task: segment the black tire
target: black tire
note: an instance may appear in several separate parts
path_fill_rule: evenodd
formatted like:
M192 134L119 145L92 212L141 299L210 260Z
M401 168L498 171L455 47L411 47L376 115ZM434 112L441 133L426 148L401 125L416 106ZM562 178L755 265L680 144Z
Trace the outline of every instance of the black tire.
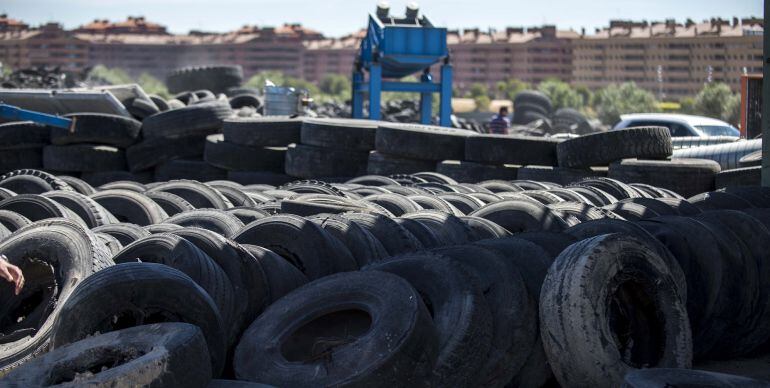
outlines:
M489 164L539 165L553 166L557 163L556 151L559 141L551 138L505 135L486 134L468 137L465 144L465 160Z
M762 162L762 149L757 151L753 152L744 156L740 158L738 164L740 168L746 167L761 166Z
M89 229L100 226L119 222L110 212L91 198L85 195L72 191L54 191L52 192L44 193L43 196L52 199L61 205L67 208L77 215L80 219L84 221L86 225Z
M570 382L581 381L588 385L598 387L618 386L627 372L644 367L671 367L690 368L692 361L692 341L686 308L677 290L678 286L663 260L649 249L644 243L627 236L612 234L591 238L572 245L559 256L549 270L544 282L540 301L541 337L555 376L562 386L568 386Z
M87 196L92 194L97 191L95 188L80 178L65 175L61 175L56 177L65 182L70 186L77 192Z
M344 213L341 216L355 223L372 234L384 247L391 256L418 250L422 248L422 244L406 229L397 223L391 218L378 214L356 213Z
M438 161L443 160L464 160L466 138L475 135L474 132L434 126L414 124L380 123L376 133L376 150L381 153L407 158Z
M586 135L559 143L557 147L558 165L562 167L579 168L585 168L593 166L602 166L618 160L630 158L649 159L664 159L672 155L671 137L669 129L665 127L633 127L624 129Z
M132 191L120 189L110 189L95 193L90 197L106 209L120 222L128 222L143 226L156 223L160 223L168 217L161 207L154 201L142 194Z
M295 180L295 178L281 173L266 172L258 171L227 171L227 179L236 182L246 185L259 184L268 184L274 186L280 185Z
M331 235L315 224L298 216L284 214L267 217L250 223L232 238L238 243L262 246L280 255L296 267L311 280L338 272L353 270L357 268L355 260L347 249Z
M222 127L222 121L231 116L232 110L227 102L217 101L212 101L193 105L182 108L159 113L146 118L142 124L142 134L145 139L155 139L159 138L174 139L193 136L204 136L219 132Z
M288 261L282 257L268 249L254 245L244 244L240 245L249 252L259 263L265 274L269 290L270 299L268 305L272 304L290 292L308 283L308 278Z
M503 200L486 205L470 214L469 215L486 219L494 222L512 233L516 233L528 231L553 231L558 232L563 230L567 227L567 223L556 214L543 205L533 200Z
M122 246L124 247L129 245L135 241L150 236L149 232L136 224L128 223L114 223L93 228L92 231L96 233L103 233L111 236L117 239Z
M221 134L207 136L204 154L204 160L208 163L220 168L228 170L245 171L264 171L283 172L287 148L283 147L259 147L245 146L225 141Z
M768 386L767 380L758 380L741 376L698 370L667 368L654 368L652 369L642 369L629 372L623 379L623 388L644 388L667 387L733 387L737 388L742 387L746 388Z
M181 237L193 244L210 257L223 271L233 287L237 315L243 316L239 326L236 322L235 331L237 335L262 312L271 300L270 290L268 284L268 279L260 261L239 244L216 233L208 230L197 228L183 228L170 233Z
M755 166L753 167L745 167L722 171L716 174L715 179L715 188L717 189L753 186L759 186L761 183L761 166Z
M72 144L74 145L54 146L46 146L43 150L43 166L48 169L58 169L64 171L74 171L78 172L87 171L102 171L125 170L127 166L125 152L121 149L110 146L103 145L81 144Z
M300 140L302 144L311 145L326 148L335 148L365 151L369 151L375 149L375 135L379 122L367 120L341 119L314 119L310 118L303 121L301 131Z
M11 264L19 266L25 277L26 284L19 295L14 295L13 287L3 287L0 293L2 304L2 330L5 334L0 345L0 373L4 373L20 365L29 359L46 351L54 322L62 307L62 301L66 301L79 283L93 272L93 263L96 253L95 238L78 225L70 221L57 219L39 222L25 227L0 242L0 248Z
M51 127L29 121L17 121L13 122L8 122L0 124L0 149L14 148L40 148L44 145L50 143L50 135Z
M79 385L113 386L141 384L146 387L195 387L210 379L212 375L206 341L200 329L194 325L183 323L162 323L135 327L95 336L58 348L27 363L3 378L4 384L13 387L45 386L51 383L59 384L75 383ZM104 364L101 368L83 377L83 370L91 370Z
M193 90L205 89L217 94L224 93L230 88L240 87L243 80L243 71L241 66L232 66L219 65L215 66L193 66L177 69L168 74L166 78L166 82L169 92L176 93Z
M517 93L514 97L514 109L522 104L531 104L540 107L545 110L544 114L550 114L553 110L551 101L549 97L543 93L538 91L529 90L525 90Z
M262 202L266 202L273 199L261 194L255 194L246 192L242 187L238 188L219 184L214 181L214 183L210 182L208 184L217 190L232 203L234 207L253 207Z
M262 147L273 146L283 147L293 143L298 143L300 139L300 131L302 124L302 120L291 118L259 117L257 118L234 118L226 119L223 124L223 129L224 139L229 142L246 146L260 146Z
M263 104L257 94L244 93L242 94L234 95L228 99L230 105L232 109L238 109L246 107L251 107L256 110L257 110L263 106Z
M175 159L161 164L156 167L154 171L156 181L187 180L194 180L203 182L213 180L226 179L227 175L227 170L219 168L199 159Z
M408 174L424 171L429 171L435 169L436 165L434 161L405 158L394 155L384 154L378 151L373 151L368 154L367 173L377 175Z
M606 176L606 173L596 169L580 169L559 167L547 166L528 165L518 169L518 179L523 180L528 180L544 182L552 182L562 185L566 185L578 182L586 178Z
M390 193L385 193L381 194L375 194L363 198L364 201L374 203L383 207L395 216L399 217L407 213L418 211L423 209L418 203L402 195Z
M516 179L518 175L519 167L514 165L507 164L502 165L485 164L465 161L445 160L438 163L435 168L437 172L448 176L460 182L467 183L473 183L490 180L512 180Z
M390 260L367 267L366 269L391 273L408 281L417 291L427 306L431 306L430 312L439 337L439 353L430 382L436 386L468 387L478 385L480 369L484 366L492 344L492 315L487 301L472 271L453 259L437 254L428 252L399 256Z
M90 143L110 145L116 147L125 148L135 143L140 133L142 122L123 116L97 113L75 113L64 116L74 120L74 127L70 129L51 127L50 132L50 140L53 145L66 145L84 143Z
M483 364L478 373L477 385L488 386L502 386L511 380L521 369L531 351L537 335L537 310L536 299L529 295L521 272L513 262L498 251L478 245L457 245L457 246L435 249L432 252L447 256L462 263L475 274L479 285L489 306L492 317L492 345Z
M176 224L185 227L196 227L212 231L228 238L231 238L242 230L245 226L243 222L234 215L222 210L216 209L196 209L177 214L164 220L165 223Z
M689 197L699 193L714 190L714 178L720 170L719 164L711 160L697 159L679 159L663 161L641 160L627 159L610 165L608 177L628 183L642 183L669 189L685 197Z
M128 148L126 152L127 163L132 172L147 170L156 166L175 159L188 158L202 156L204 152L205 144L205 136L186 136L175 139L166 139L162 138L150 139L146 139Z
M149 192L145 193L146 196L156 202L166 213L170 217L183 212L195 210L195 207L181 197L168 192L158 191L154 192Z
M242 221L245 225L262 218L269 216L270 214L264 211L257 209L253 207L234 207L226 210L229 213L235 216Z
M223 321L211 297L189 277L176 269L163 265L152 263L128 263L114 266L85 279L63 304L57 320L51 342L54 349L80 340L97 333L106 333L125 328L143 325L146 321L190 323L199 327L204 335L211 360L212 376L219 376L223 368L225 359L225 336ZM116 315L122 318L117 322L112 320Z
M286 296L267 309L245 332L236 350L234 362L235 375L239 379L293 387L325 386L350 384L371 387L382 387L423 384L430 375L438 354L438 336L429 315L418 294L407 281L395 275L376 271L367 271L333 275L309 284ZM300 329L314 322L326 327L325 346L307 347L305 341L299 341ZM317 343L320 332L308 330L308 340ZM345 323L336 325L323 323L324 319L335 319ZM334 351L334 359L322 357ZM377 352L361 351L364 349L381 349ZM267 349L283 349L283 351L267 351ZM357 340L349 344L351 336ZM306 367L315 363L318 367ZM340 343L349 345L336 347Z
M175 230L183 229L183 227L179 225L166 223L161 223L157 224L154 224L146 226L142 229L144 229L151 234L156 234L167 233L171 232Z
M377 186L394 185L398 185L398 182L389 177L378 175L366 175L354 178L345 183L352 184L358 184L366 186Z
M43 145L36 145L34 146L19 146L7 147L0 149L0 173L6 173L21 169L43 169Z
M320 226L330 234L336 238L346 246L356 261L358 266L361 268L371 263L377 262L388 256L388 254L384 247L371 233L364 229L354 222L340 216L334 215L320 215L307 218Z
M131 181L140 184L152 182L154 179L154 175L152 171L141 171L137 172L119 171L106 171L102 172L84 172L81 174L81 178L88 183L94 186L102 186L111 182L124 181Z
M410 233L419 241L423 248L427 249L439 247L444 244L432 229L425 224L415 220L399 218L395 218L394 221L399 225Z
M459 218L464 221L473 232L475 236L475 240L480 240L502 238L512 234L504 228L493 222L484 218L473 216L460 216Z
M688 158L709 159L718 162L723 170L727 170L740 167L739 162L741 158L751 153L762 149L762 139L753 139L755 140L737 141L725 144L721 144L683 149L674 152L673 158L677 159Z
M56 190L62 190L75 191L72 187L64 181L51 174L42 171L30 169L22 169L10 172L0 176L0 188L8 189L18 194L41 194L45 192Z
M73 211L53 200L40 195L30 194L22 194L0 201L0 210L6 210L14 212L28 219L33 222L53 218L66 218L75 222L84 227L88 228L87 224Z
M316 178L342 176L357 176L366 174L367 168L368 153L361 151L342 149L324 148L300 144L293 144L288 147L285 160L285 170L287 175L302 178Z
M576 184L580 186L586 186L598 189L605 194L609 195L605 197L612 203L624 199L641 197L640 196L639 192L629 185L615 179L598 177L596 178L592 178L584 179Z
M206 184L200 182L189 180L174 180L154 186L149 192L168 192L180 196L198 209L205 208L214 208L224 210L233 207L229 200L222 195L218 190Z
M436 196L429 194L415 194L407 196L407 197L420 205L424 210L433 210L458 216L466 215L448 202Z
M479 199L474 197L469 194L453 193L446 193L444 194L439 194L438 197L456 208L464 214L469 214L478 209L487 203Z
M11 233L23 227L32 223L28 218L24 216L13 211L7 210L0 210L0 224Z
M415 220L429 227L439 239L441 245L451 245L464 244L473 240L474 236L473 232L468 225L456 216L438 211L424 210L413 212L402 216L399 218Z
M687 201L698 208L702 211L729 209L738 210L755 207L750 201L737 195L726 192L716 191L711 192L702 193L687 199Z
M133 191L139 193L146 193L147 187L143 184L135 181L127 180L120 180L118 181L113 181L99 186L97 192L106 190L117 189Z

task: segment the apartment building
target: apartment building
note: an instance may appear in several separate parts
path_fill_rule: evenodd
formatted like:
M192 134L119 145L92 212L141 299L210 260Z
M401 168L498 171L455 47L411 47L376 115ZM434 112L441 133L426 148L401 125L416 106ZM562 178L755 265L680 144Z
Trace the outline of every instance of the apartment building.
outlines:
M596 90L609 84L631 81L654 93L662 100L674 100L695 95L708 82L725 82L735 91L739 90L739 83L741 74L762 73L762 38L763 28L761 19L734 19L730 21L714 19L701 23L696 23L690 20L683 24L670 20L663 22L612 21L609 27L598 31L591 35L584 35L572 41L573 59L573 82Z

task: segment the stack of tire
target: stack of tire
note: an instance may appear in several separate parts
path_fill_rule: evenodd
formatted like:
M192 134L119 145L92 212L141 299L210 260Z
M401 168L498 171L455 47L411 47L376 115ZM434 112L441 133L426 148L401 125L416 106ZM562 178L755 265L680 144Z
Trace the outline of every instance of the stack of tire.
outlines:
M303 123L301 119L284 117L270 117L258 118L232 118L224 120L223 127L223 133L208 136L205 147L204 160L210 165L226 170L228 179L245 184L254 183L282 184L294 179L284 174L288 145L299 142L300 134Z
M755 139L751 140L741 140L720 144L688 148L674 151L673 158L683 160L697 158L712 160L720 165L721 171L716 174L715 187L720 188L759 185L761 181L761 161L762 139Z
M203 180L226 179L226 171L207 163L202 159L207 136L221 132L223 120L232 116L232 110L227 100L218 100L209 91L203 99L193 99L194 93L186 93L187 101L195 101L186 106L158 113L143 119L141 130L143 140L127 149L128 168L133 173L140 173L144 171L153 171L156 180L165 180L185 178Z
M346 180L366 173L369 154L375 147L375 134L379 132L378 127L378 122L367 120L343 119L305 119L302 123L299 143L290 145L286 154L285 170L287 175L299 178L327 179L333 181Z
M424 171L433 171L437 168L437 164L445 160L465 160L465 140L478 134L474 132L465 130L415 124L381 123L376 130L375 146L376 150L368 154L368 173L378 175L409 174Z
M216 66L193 66L180 68L173 71L167 75L166 81L166 85L170 93L178 93L196 90L208 90L216 94L226 93L231 88L236 88L241 86L243 79L243 71L241 66L231 66L220 65Z
M47 170L58 173L83 174L99 174L108 175L115 171L127 171L126 150L139 141L142 123L131 118L116 115L93 113L77 113L66 116L74 121L71 128L50 127L50 138L51 144L43 149L43 167Z
M526 125L539 120L548 121L553 111L552 101L544 94L538 91L523 91L516 94L514 101L513 124Z
M608 387L650 379L718 378L709 373L680 370L640 372L641 368L689 368L693 365L716 372L741 361L717 362L758 354L769 347L770 267L765 259L770 243L770 191L754 187L704 193L686 200L666 189L594 177L569 188L546 182L498 181L464 184L430 172L395 177L364 176L339 184L300 180L279 186L179 180L149 184L116 182L95 188L73 177L63 180L38 170L21 170L0 176L0 250L23 269L28 282L20 296L6 283L0 284L0 307L6 312L1 323L0 372L9 386L67 384L215 387L238 383L216 380L224 376L275 386L543 386L551 384ZM767 381L767 370L745 371Z
M50 143L50 136L48 127L31 122L11 122L0 124L0 171L4 173L19 169L28 168L43 168L43 148Z

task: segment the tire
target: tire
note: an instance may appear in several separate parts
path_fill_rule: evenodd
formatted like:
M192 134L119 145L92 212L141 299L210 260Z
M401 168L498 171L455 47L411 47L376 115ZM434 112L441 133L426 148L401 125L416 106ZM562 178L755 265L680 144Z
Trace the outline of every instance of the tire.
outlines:
M727 170L717 173L715 177L715 188L717 189L753 186L761 186L761 166L755 166L753 167L746 167Z
M363 198L363 200L372 203L382 206L395 216L398 217L411 212L418 211L423 209L418 203L402 195L390 193L386 193L382 194L375 194Z
M29 121L17 121L13 122L8 122L0 124L0 148L4 149L11 148L35 148L40 148L44 145L50 142L51 127Z
M243 80L243 71L241 66L229 66L220 65L216 66L194 66L177 69L168 74L166 80L166 84L170 93L178 93L191 90L207 89L216 94L224 93L230 88L240 87Z
M431 194L413 194L406 197L417 203L425 210L433 210L458 216L466 215L448 202L438 197Z
M371 263L377 262L389 256L384 247L371 233L364 229L354 222L342 217L334 215L321 215L307 218L318 225L346 246L356 261L359 268L362 268Z
M62 190L75 191L72 187L64 181L51 174L42 171L30 169L22 169L10 172L0 176L0 188L8 189L18 194L41 194L45 192L57 190Z
M124 247L129 245L135 241L150 236L150 233L138 225L129 223L116 223L100 226L92 229L93 232L106 234L115 238Z
M357 268L355 260L347 249L337 240L318 226L307 220L298 216L283 214L268 217L252 222L234 236L233 240L239 243L262 246L278 254L300 270L308 279L313 280L338 272L353 270Z
M438 238L441 244L447 246L467 243L473 240L474 236L473 232L461 219L456 216L438 211L423 210L421 211L413 212L402 216L399 218L415 220L429 227Z
M85 280L81 284L64 303L58 316L51 341L53 349L81 340L96 333L107 333L125 328L143 325L145 321L190 323L199 327L203 333L211 360L212 376L219 376L223 368L225 359L225 334L223 322L216 306L210 296L187 275L171 267L153 263L128 263L117 265L93 275ZM109 319L116 316L122 317L118 323Z
M366 174L368 155L366 152L359 151L317 147L300 144L293 144L288 147L285 160L285 168L286 174L292 176L300 178L316 178L342 176L357 176Z
M437 172L448 176L460 182L467 183L474 183L489 180L513 180L517 177L519 168L518 166L507 164L502 165L485 164L465 161L447 160L438 163L435 168Z
M756 140L736 141L731 143L714 145L677 150L672 157L675 159L686 159L690 158L709 159L718 162L723 170L728 170L740 167L739 162L741 158L751 153L762 149L762 139L754 139Z
M707 137L691 136L685 137L672 137L672 144L674 150L684 149L728 143L732 143L740 140L740 138L731 136L711 136Z
M92 194L97 191L95 188L83 180L79 178L63 175L57 176L57 178L65 182L77 192L87 196Z
M622 388L629 388L668 387L704 387L708 386L715 387L759 387L767 385L767 381L738 376L699 370L668 368L656 368L652 369L642 369L629 372L624 378Z
M119 181L113 181L99 186L97 192L100 191L115 189L127 190L143 194L147 192L147 186L141 183L135 181L127 180L121 180Z
M430 312L439 337L439 350L438 357L430 382L436 386L469 387L478 384L480 370L484 365L491 347L493 334L492 315L487 301L472 271L450 258L438 254L427 253L409 254L370 266L365 270L386 272L396 275L408 281L422 298L427 306L431 306Z
M460 216L459 218L465 222L474 233L475 237L474 241L479 240L502 238L512 234L504 228L493 222L483 218L474 216Z
M535 298L529 295L521 273L515 264L497 251L478 245L458 245L451 247L441 248L432 250L433 253L447 256L465 265L476 278L490 309L492 321L492 345L487 354L485 362L479 369L476 385L489 386L502 386L511 380L521 369L536 340L537 314Z
M550 114L553 110L551 101L549 97L542 92L529 90L525 90L517 93L514 97L514 108L523 104L531 104L540 107L545 110L544 114Z
M228 171L209 164L202 160L194 159L175 159L161 164L156 167L154 173L157 181L187 180L206 181L226 179Z
M265 202L272 199L263 195L247 193L243 188L237 188L209 182L208 184L212 187L217 190L236 207L252 207L257 205L258 203Z
M22 194L0 201L0 210L6 210L14 212L28 219L33 222L53 218L66 218L75 222L87 228L87 224L82 219L69 209L53 200L40 195L30 194Z
M579 380L590 386L603 387L619 386L627 372L644 367L669 367L690 368L692 361L692 341L686 308L677 291L677 286L664 261L641 242L628 236L613 234L591 238L572 245L559 256L549 270L544 282L540 302L540 314L542 337L547 355L557 380L564 386ZM628 322L615 320L625 316ZM634 311L630 306L643 309ZM590 359L583 356L592 353Z
M392 179L385 176L375 175L366 175L364 176L357 177L345 182L348 184L358 184L366 186L376 186L395 185L399 183Z
M73 113L64 116L74 120L74 127L70 129L51 127L50 132L50 140L53 145L61 146L74 144L91 143L108 145L116 147L125 148L135 143L140 135L141 122L124 116L110 114L92 113Z
M154 179L153 172L151 171L127 172L129 171L105 171L101 172L84 172L81 174L81 178L88 183L94 186L99 186L100 188L109 183L120 181L129 181L140 184L152 182Z
M168 192L156 191L158 192L149 192L145 193L146 196L154 201L165 211L167 215L171 217L183 212L195 210L195 207L181 197Z
M195 136L205 136L219 132L222 127L223 120L231 116L232 110L227 102L213 101L197 104L178 109L158 113L145 119L142 124L142 134L145 139L155 139L159 138L174 139Z
M226 119L223 124L223 132L225 141L232 143L246 146L273 147L283 147L300 141L300 131L302 124L302 120L291 118L258 117L256 118L234 118Z
M6 173L21 169L32 169L34 168L43 169L43 145L37 145L35 146L18 146L8 147L0 149L0 173Z
M486 219L494 222L512 233L516 233L530 231L551 231L558 232L567 228L568 224L556 214L543 205L533 200L504 200L486 205L470 214L469 215Z
M280 185L295 180L295 178L281 173L254 171L227 171L227 179L236 182L246 185L255 184L268 184L274 186Z
M32 223L28 218L24 216L13 211L7 210L0 210L0 224L11 233L23 227Z
M141 142L129 147L126 152L127 163L132 172L143 171L172 160L186 158L201 156L204 154L205 142L205 136L186 136L175 139L166 139L162 138L150 139L145 139Z
M485 134L469 137L465 142L465 160L488 164L541 165L556 166L556 149L559 141L548 138L524 136L502 135Z
M532 165L527 165L518 169L518 179L523 180L529 180L543 182L550 182L562 185L567 185L578 182L586 178L606 176L606 173L596 169L577 169L560 167Z
M111 189L95 193L90 197L106 209L120 222L127 222L136 224L140 226L145 226L156 223L160 223L168 217L161 207L151 199L140 193L121 189Z
M630 158L647 159L664 159L672 155L672 149L670 131L665 127L635 127L618 130L614 130L587 135L572 139L559 143L557 147L558 165L562 167L577 168L585 168L593 166L602 166L618 160Z
M687 201L702 211L729 209L738 210L755 207L751 203L751 202L737 195L726 192L716 191L712 192L702 193L688 199Z
M204 160L208 163L217 167L228 170L245 171L264 171L283 172L287 148L281 147L257 147L245 146L225 141L222 134L207 136L204 154Z
M576 184L580 186L587 186L599 190L604 193L607 200L611 203L630 198L636 198L640 197L639 192L632 187L616 179L596 177L598 178L592 178L584 179Z
M43 150L43 166L48 169L57 169L65 171L101 171L124 170L127 168L126 159L124 151L114 147L101 145L81 144L72 144L74 145L56 146L46 146Z
M748 167L761 166L762 162L762 149L757 151L753 152L744 156L739 159L739 167L743 168Z
M702 192L714 190L714 178L720 170L719 164L711 160L695 159L678 159L667 161L660 161L628 159L610 164L608 177L628 183L642 183L669 189L685 197L689 197Z
M232 96L228 100L230 105L233 110L238 109L246 107L251 107L256 110L264 106L257 94L245 93Z
M231 238L242 230L245 226L243 222L235 216L222 210L216 209L196 209L177 214L164 220L165 223L176 224L185 227L193 227L200 228L215 232L227 238Z
M393 155L385 154L377 151L373 151L368 154L367 173L370 174L379 175L408 174L425 171L430 171L435 169L436 165L434 161L424 160L405 158Z
M181 237L193 244L211 258L223 271L233 287L237 315L243 316L240 327L236 323L235 332L237 336L266 308L271 299L267 276L260 261L239 244L214 232L198 228L184 228L170 232L172 234Z
M7 256L10 263L20 267L25 277L26 285L18 296L14 295L11 287L4 287L2 293L2 305L3 317L1 325L5 335L0 346L0 373L4 374L36 356L47 351L54 321L59 314L63 304L82 280L91 275L97 253L94 238L78 225L70 221L57 219L38 222L24 227L0 242L0 250Z
M225 210L229 213L235 216L242 221L245 225L262 218L269 216L270 214L261 210L251 207L236 207Z
M271 305L290 292L310 282L307 277L295 267L282 257L268 249L254 245L243 244L241 246L249 252L260 264L265 274L269 290L270 299L267 305Z
M475 136L474 132L441 127L415 124L381 123L377 129L375 143L377 152L407 158L438 161L443 160L463 160L465 152L465 142L468 137Z
M162 323L129 328L88 338L56 349L31 361L4 377L4 383L13 386L43 386L53 382L64 384L75 382L80 385L115 386L140 384L146 387L205 387L212 374L206 342L199 327L184 323ZM107 364L94 373L83 376L82 370L88 370L101 363Z
M286 296L267 309L245 332L236 350L234 361L235 376L240 380L257 381L278 386L307 387L313 386L356 385L374 387L423 384L430 375L438 354L438 336L429 315L418 294L407 281L395 275L373 271L339 274L330 276L307 285ZM358 338L353 345L337 347L330 345L320 349L301 349L306 344L294 340L302 327L324 317L332 320L335 314L348 325L330 325L325 339L354 336ZM370 326L366 336L359 325L365 324L368 320ZM317 340L320 333L309 331L310 341ZM318 357L334 351L334 359ZM306 367L307 363L318 363L318 367ZM363 349L381 349L376 352L361 351ZM266 349L285 349L282 353ZM295 358L305 362L291 363Z
M78 192L62 191L53 191L55 192L43 193L44 197L52 199L62 206L67 208L78 216L83 221L89 229L100 226L118 222L118 220L106 209L91 198Z
M487 203L468 194L454 193L446 193L444 194L439 194L438 197L456 208L464 214L468 214L478 209Z
M149 192L168 192L180 196L198 209L205 208L214 208L224 210L233 207L231 202L213 187L200 182L189 180L173 180L156 186L149 190Z
M355 223L372 234L383 246L390 256L394 256L400 254L418 250L423 247L419 240L406 229L393 220L393 219L383 215L362 213L344 213L341 216Z
M377 130L378 122L369 120L341 119L310 119L303 120L301 129L300 142L303 144L326 148L345 149L363 151L369 151L375 149L375 134Z

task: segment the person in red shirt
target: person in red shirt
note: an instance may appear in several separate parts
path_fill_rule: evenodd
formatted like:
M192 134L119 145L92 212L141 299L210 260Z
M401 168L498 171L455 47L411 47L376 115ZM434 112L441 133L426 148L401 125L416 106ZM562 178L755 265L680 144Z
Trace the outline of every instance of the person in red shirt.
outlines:
M10 263L5 255L0 255L0 277L14 284L15 288L15 294L18 295L23 287L25 281L21 270L16 266Z
M500 109L498 114L493 117L489 124L489 132L493 134L507 134L510 127L510 121L508 117L508 108L504 106L500 108Z

